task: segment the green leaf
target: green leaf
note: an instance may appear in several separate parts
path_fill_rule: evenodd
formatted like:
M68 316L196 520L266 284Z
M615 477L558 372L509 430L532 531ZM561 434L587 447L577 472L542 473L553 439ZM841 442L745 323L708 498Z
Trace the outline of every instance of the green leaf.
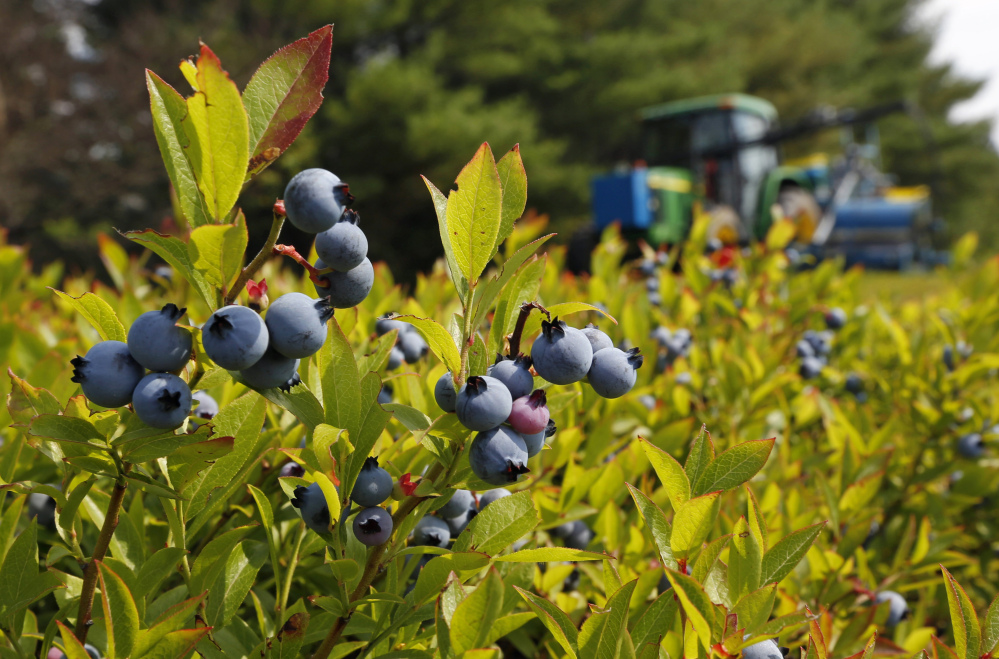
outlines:
M60 580L51 572L38 573L37 519L33 518L9 547L0 568L0 619L9 618L60 585Z
M418 432L427 430L431 425L433 421L430 417L421 411L407 405L396 403L382 404L383 409L390 413L411 432Z
M707 466L696 481L693 492L698 495L708 492L729 490L738 486L752 478L765 465L774 444L774 439L745 442L732 447L722 453Z
M636 620L631 630L631 634L636 650L647 644L653 644L658 647L667 631L672 629L679 606L679 602L672 592L668 591L659 595L640 617Z
M993 600L988 610L982 625L982 635L983 637L981 650L982 654L994 652L999 641L999 594Z
M80 505L89 492L91 488L96 481L95 477L91 476L74 487L67 497L66 504L56 511L56 517L58 530L60 535L67 543L71 544L71 540L74 530L74 522ZM2 551L0 551L0 558L2 558Z
M11 389L7 399L7 409L13 421L19 424L26 425L37 415L46 414L57 414L62 410L58 399L50 392L45 389L33 387L27 381L20 378L8 367L8 374L11 384Z
M182 120L182 125L189 142L187 150L199 189L204 197L209 214L217 222L222 222L236 203L247 172L249 141L248 119L237 87L222 68L220 61L207 45L202 44L196 66L196 89L194 95L187 99L187 114Z
M147 87L149 94L155 135L164 164L186 222L195 227L210 223L208 208L198 186L195 173L186 151L189 145L189 141L183 126L183 120L188 111L186 102L182 95L175 90L158 76L147 69L146 74Z
M246 227L235 224L215 224L196 228L192 231L187 245L190 261L193 269L201 273L206 281L213 287L226 291L229 283L233 280L233 276L241 270L246 246Z
M464 276L473 286L492 257L494 247L501 223L502 195L501 181L489 144L483 143L471 160L461 171L456 179L457 189L449 192L446 211L447 225L456 264Z
M674 510L678 510L690 497L690 484L686 473L678 461L668 453L657 447L644 438L639 438L641 446L651 463L668 495Z
M254 583L257 573L268 557L268 549L265 544L252 541L243 541L235 546L230 555L226 557L224 569L222 569L209 589L207 604L205 610L205 619L209 626L222 627L228 624L239 608Z
M712 631L715 615L715 606L697 581L690 577L677 571L667 569L666 574L682 606L694 628L701 643L706 648L710 648L712 644Z
M322 91L328 79L332 40L332 25L327 25L276 51L257 69L243 93L242 101L248 115L250 160L247 173L251 178L267 167L291 145L320 106L323 98Z
M456 654L460 655L469 650L485 646L492 626L502 608L504 589L503 583L496 569L490 569L485 578L474 591L458 604L451 621L451 644Z
M117 445L124 459L133 463L140 463L152 461L158 458L171 456L177 450L185 446L207 441L211 433L210 429L206 426L201 426L196 432L188 434L173 434L172 432L156 436L141 438Z
M490 646L500 639L518 629L528 622L536 617L533 612L522 612L515 613L498 618L493 624L489 630L484 644Z
M670 542L673 555L678 558L686 558L689 554L700 546L713 526L717 516L720 503L720 492L712 492L689 500L681 506L674 516Z
M703 424L698 435L695 439L685 462L684 467L690 483L697 483L701 475L707 468L710 463L714 460L715 452L710 434L707 430Z
M768 537L767 524L755 495L750 487L746 485L747 501L750 513L749 518L749 523L750 529L757 538L758 542L765 552L768 548Z
M444 250L450 276L460 299L464 299L468 289L468 281L459 267L456 260L452 243L452 233L448 230L447 209L448 199L425 177L421 176L431 195L438 220L439 233Z
M299 612L293 614L284 624L278 634L277 639L279 644L277 650L272 656L276 659L294 659L301 656L301 647L304 641L310 617L306 612Z
M190 592L196 595L203 592L214 584L225 565L234 548L250 533L257 529L257 524L232 529L211 540L197 557L192 567L190 583Z
M594 613L583 624L578 637L579 659L615 659L620 656L622 641L627 629L629 603L637 583L636 579L622 586L609 598L602 612Z
M548 234L531 242L517 250L511 257L500 266L500 271L483 284L482 282L476 289L473 300L473 307L476 311L473 320L473 327L479 327L486 316L492 308L495 301L509 281L513 278L519 269L532 255L537 249L556 234Z
M499 562L535 562L588 561L605 560L610 557L606 554L563 547L538 547L540 548L518 550L510 554L497 557L493 560Z
M63 648L67 659L92 659L85 647L76 637L72 631L60 621L56 620L56 624L58 625L63 643Z
M957 652L959 659L979 659L982 637L979 621L972 602L963 588L946 568L941 565L945 581L948 603Z
M451 334L441 325L431 318L422 318L410 315L397 315L392 318L409 323L418 330L427 342L431 350L447 367L453 373L460 372L461 368L460 352Z
M235 441L233 437L220 437L185 446L174 451L168 458L168 470L173 486L182 494L192 482L200 482L199 476L219 459L232 451Z
M885 471L878 471L849 485L840 499L839 508L842 513L848 513L862 510L877 494L881 487L881 483L885 474Z
M326 423L338 428L344 428L351 432L358 427L361 410L360 379L352 349L337 320L333 317L329 325L326 342L319 354L318 362L322 388L322 394Z
M324 474L320 472L315 472L316 481L324 495L330 514L330 524L331 530L339 521L342 505L337 490L331 480Z
M490 560L488 556L482 553L472 552L458 552L435 557L428 562L420 572L414 589L407 597L415 606L419 606L437 597L446 585L450 574L454 572L460 575L464 573L470 576L476 573L489 564Z
M731 598L736 601L744 595L759 588L761 576L763 550L750 530L745 517L740 517L733 530L728 565L728 581Z
M817 524L800 529L789 534L771 547L763 556L761 571L761 584L778 583L791 572L806 553L825 526L825 521Z
M777 586L775 582L744 595L737 603L732 612L738 615L738 627L745 629L747 633L752 633L769 619L775 601Z
M246 484L247 489L253 498L259 512L263 526L269 536L274 526L274 521L273 510L270 502L265 493L258 488L251 484Z
M504 345L506 336L514 331L522 304L537 299L546 265L546 256L534 256L519 269L515 276L504 288L496 305L489 333L489 346L493 353L507 352Z
M130 656L139 630L139 616L132 594L122 579L102 562L98 562L98 572L107 636L108 659Z
M388 360L392 349L395 345L398 337L398 329L393 329L388 332L380 336L371 343L368 348L369 353L357 360L357 366L359 373L364 374L371 372L380 371L386 364Z
M179 547L163 547L155 552L146 560L142 564L136 576L136 587L133 591L133 595L136 599L140 599L156 592L161 583L169 577L177 573L176 567L187 552Z
M560 303L549 306L547 310L553 318L558 317L563 318L569 315L582 312L595 312L599 313L611 321L612 323L617 324L617 320L601 309L592 305L580 302L568 302L564 303ZM534 335L541 329L542 318L541 314L532 314L527 321L522 335L525 339Z
M390 413L383 409L376 401L381 388L381 381L377 374L369 373L362 378L360 385L362 415L358 427L354 429L349 429L351 441L354 447L354 451L349 460L349 470L345 473L341 473L341 486L345 492L351 491L362 468L365 460L370 454L375 444L381 435L391 417Z
M175 659L179 657L187 657L201 639L205 637L212 629L205 627L204 628L179 630L167 634L161 639L145 654L136 659Z
M677 563L672 551L671 540L672 529L663 512L655 503L644 494L629 484L626 484L631 495L634 500L639 511L642 516L659 552L660 560L663 565L676 569Z
M569 656L575 658L577 645L578 632L569 617L560 609L552 603L517 586L513 586L549 632L557 643L564 649Z
M529 491L523 491L495 501L474 517L465 530L454 543L453 551L460 552L474 550L491 555L497 554L531 531L538 525L540 518Z
M105 438L89 420L80 418L61 415L41 415L31 421L28 432L30 435L47 438L57 441L88 445L99 448L105 444Z
M98 332L103 340L114 340L123 342L127 341L127 335L113 308L105 301L94 293L88 292L77 298L56 289L49 289L54 291L61 299L67 302L87 320Z
M527 177L518 143L498 161L496 165L500 180L502 195L502 201L501 222L492 253L494 255L502 243L512 233L515 223L523 214L526 207L527 197Z
M125 232L123 236L132 241L143 245L161 257L188 280L212 312L219 307L218 292L208 283L203 274L194 268L190 258L187 244L175 237L159 233L151 230Z
M304 382L287 392L277 388L264 389L258 392L273 403L289 411L310 430L324 422L325 414L323 407L315 395Z

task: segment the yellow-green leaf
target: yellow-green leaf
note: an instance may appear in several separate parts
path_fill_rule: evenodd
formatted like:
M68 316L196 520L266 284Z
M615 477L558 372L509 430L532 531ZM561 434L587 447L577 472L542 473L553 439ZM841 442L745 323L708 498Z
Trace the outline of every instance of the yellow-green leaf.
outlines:
M706 467L695 482L693 493L696 495L714 491L722 491L734 488L751 479L765 465L774 444L774 439L745 442L732 447L720 454Z
M475 283L492 257L494 247L501 223L502 199L502 188L494 157L488 144L483 143L471 160L457 176L457 190L452 190L448 195L446 213L447 221L446 225L457 266L471 285Z
M959 659L979 659L982 637L979 621L972 602L964 589L947 569L941 565L944 576L952 626Z
M98 562L98 572L107 636L107 647L109 659L129 657L138 634L139 626L138 611L131 593L123 580L102 562Z
M418 330L425 339L433 352L448 368L453 374L461 371L460 353L454 339L446 329L436 321L430 318L422 318L410 315L398 315L393 318L409 323Z
M713 526L716 519L720 502L720 492L712 492L689 500L681 506L674 516L670 541L673 554L678 559L685 558L693 551L699 547Z
M485 646L491 627L496 620L502 607L504 591L504 585L496 569L490 569L486 577L471 594L458 604L451 621L451 643L455 653L459 655L469 650Z
M640 444L651 463L668 495L674 510L678 510L690 497L690 484L686 473L678 461L668 453L657 447L644 438L640 438Z
M125 342L128 338L125 330L113 308L105 301L94 293L88 292L77 298L58 290L52 289L61 299L66 301L84 317L98 332L103 340L113 340Z

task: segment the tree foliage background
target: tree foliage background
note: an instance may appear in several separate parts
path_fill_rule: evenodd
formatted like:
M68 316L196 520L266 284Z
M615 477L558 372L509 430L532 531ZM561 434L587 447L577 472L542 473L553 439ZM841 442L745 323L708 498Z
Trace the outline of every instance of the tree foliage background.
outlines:
M445 187L471 151L485 139L503 151L519 141L531 179L531 207L549 215L564 237L588 216L589 176L635 154L636 110L648 105L706 93L742 91L772 100L786 121L823 104L861 107L908 97L917 101L928 117L939 154L941 177L936 207L953 235L975 228L992 248L999 246L999 157L988 141L988 122L953 124L946 119L949 107L973 95L980 85L927 62L934 35L912 19L918 0L523 0L40 0L0 3L0 171L0 225L11 229L14 242L31 242L36 263L61 257L82 268L95 265L98 250L85 247L100 230L169 225L170 205L166 178L152 133L142 66L166 73L178 88L183 80L170 53L200 37L214 46L242 88L256 63L280 45L327 22L335 23L331 77L322 109L281 163L254 182L244 205L251 222L251 243L263 241L270 205L292 173L313 165L350 173L349 184L364 202L358 209L376 255L404 277L428 266L438 251L434 213L418 173ZM903 184L928 183L933 175L933 161L915 123L903 115L881 121L886 171L897 173ZM835 132L786 147L789 156L821 148L836 152Z

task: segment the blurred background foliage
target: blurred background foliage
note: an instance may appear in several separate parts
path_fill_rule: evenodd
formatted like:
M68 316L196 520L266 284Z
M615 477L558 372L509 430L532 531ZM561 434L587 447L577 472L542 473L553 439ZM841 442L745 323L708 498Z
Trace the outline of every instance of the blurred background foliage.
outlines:
M643 106L706 93L744 91L771 100L786 122L821 105L862 107L909 97L926 112L939 153L941 176L935 205L952 236L975 228L988 248L999 246L999 157L988 139L988 122L953 124L946 119L950 106L975 94L980 83L955 76L948 67L927 64L933 34L912 19L919 0L508 0L28 0L0 3L0 220L14 242L31 242L35 264L65 258L72 268L97 268L96 233L109 228L169 227L170 205L166 177L154 140L142 76L146 65L187 94L174 54L186 46L193 55L200 37L220 54L241 89L257 63L281 45L326 23L335 23L331 76L324 105L286 157L247 188L241 200L250 220L251 248L263 241L270 219L269 207L293 172L313 165L350 173L349 184L363 202L358 208L376 258L388 260L399 278L410 281L439 255L435 218L419 173L444 188L478 144L487 139L500 152L520 142L531 181L530 206L549 215L564 239L589 216L589 176L635 156L636 111ZM897 173L903 185L929 183L934 163L915 124L903 115L880 121L886 171ZM838 148L835 132L786 146L787 157ZM285 240L306 247L307 236L289 234Z

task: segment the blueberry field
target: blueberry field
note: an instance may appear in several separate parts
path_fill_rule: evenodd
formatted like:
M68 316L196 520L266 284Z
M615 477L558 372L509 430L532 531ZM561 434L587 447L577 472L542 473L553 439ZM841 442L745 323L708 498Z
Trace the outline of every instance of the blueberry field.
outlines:
M396 283L390 263L368 248L363 198L350 193L351 172L306 167L290 178L268 217L243 215L239 194L289 147L321 103L332 38L327 26L275 53L240 90L208 45L180 66L190 89L176 90L151 70L146 77L156 138L173 190L176 233L147 230L100 236L101 272L69 272L58 262L33 265L31 247L0 242L0 395L0 658L143 659L289 657L677 659L903 657L989 659L999 644L999 520L995 499L999 481L999 260L978 253L973 233L955 242L949 267L918 275L877 275L797 255L791 221L777 221L764 239L741 249L714 245L700 216L683 244L634 257L614 225L602 233L588 276L568 274L566 246L554 242L546 217L530 212L529 179L518 146L483 144L449 180L426 180L426 207L438 220L441 258L411 286ZM316 235L311 254L281 243L287 226ZM271 227L265 244L248 247L248 225Z

